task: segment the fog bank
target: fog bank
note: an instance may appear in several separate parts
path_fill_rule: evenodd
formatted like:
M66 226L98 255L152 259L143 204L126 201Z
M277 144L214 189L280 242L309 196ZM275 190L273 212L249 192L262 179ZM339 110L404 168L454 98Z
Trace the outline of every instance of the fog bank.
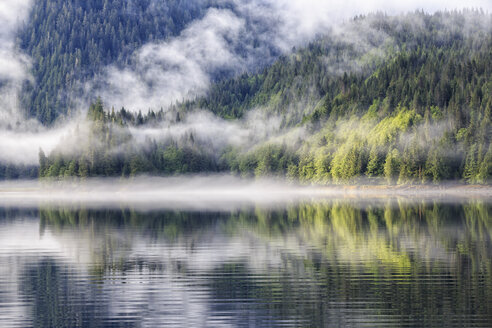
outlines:
M249 180L227 175L199 175L201 176L161 177L147 177L143 176L131 179L95 178L82 181L51 182L47 181L9 181L0 183L0 206L30 207L43 205L66 206L101 207L108 208L126 206L147 209L231 210L250 205L273 206L304 201L343 200L374 201L385 202L391 199L410 202L424 200L456 201L469 199L492 200L492 186L467 186L461 185L423 186L299 186L283 180L266 179Z
M470 8L482 8L486 11L492 11L492 3L486 0L460 1L440 1L436 0L403 2L354 0L350 1L284 0L218 0L218 8L210 8L202 18L192 21L177 37L148 43L133 52L131 64L125 67L106 66L93 81L79 83L86 92L82 98L74 101L81 105L77 110L84 113L88 106L87 101L97 95L101 95L106 106L124 107L132 111L158 109L183 100L206 94L216 75L221 72L236 74L253 69L270 62L279 54L289 53L296 46L302 46L320 34L333 33L334 37L355 45L359 51L366 53L376 48L366 40L368 36L379 40L379 46L387 42L387 36L364 29L350 29L346 23L352 16L378 11L394 14L421 9L431 13L437 10L460 9L465 5ZM0 0L0 125L0 163L37 165L39 147L48 153L68 135L72 133L78 118L49 130L35 120L26 118L19 102L19 95L22 83L33 80L31 73L31 58L20 52L16 39L17 30L26 22L32 4L31 0L8 1ZM164 124L155 128L132 129L136 139L148 136L159 138L174 137L193 132L196 138L212 142L213 152L230 144L248 146L256 141L281 135L279 128L282 118L262 115L261 110L253 111L243 121L233 122L214 117L197 109L180 124ZM328 70L334 74L339 74L343 71L357 69L357 65L351 61ZM478 26L484 22L469 22L470 26ZM421 22L411 22L418 29ZM293 109L289 108L286 115L292 115ZM304 131L295 131L300 136ZM327 66L332 63L327 58Z
M256 69L270 63L280 54L289 54L293 47L302 47L320 35L331 33L336 37L366 52L371 50L364 37L372 33L370 29L353 30L345 24L354 16L378 12L391 15L396 15L417 10L433 13L440 10L451 10L467 8L480 8L486 11L492 11L492 2L484 0L462 1L421 0L399 2L383 0L364 1L360 0L339 1L297 0L222 0L217 3L223 7L209 9L203 18L192 21L178 36L165 41L155 41L145 44L133 53L131 64L124 67L109 65L95 79L84 84L83 88L90 96L97 92L109 107L124 108L134 111L165 108L174 103L204 95L216 76L226 72L235 74ZM409 22L418 28L422 22ZM467 25L476 25L482 22L470 21ZM449 28L453 29L453 23L449 22ZM386 35L378 35L384 39Z

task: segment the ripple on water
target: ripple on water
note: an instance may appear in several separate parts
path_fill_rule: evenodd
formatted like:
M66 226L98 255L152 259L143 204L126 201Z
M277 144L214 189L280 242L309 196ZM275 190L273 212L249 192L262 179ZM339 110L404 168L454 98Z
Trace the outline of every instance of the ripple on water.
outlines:
M438 203L394 206L326 202L292 205L288 208L238 210L233 212L153 211L103 210L55 208L32 211L0 211L0 327L13 327L231 327L269 326L288 327L308 326L317 327L412 327L419 326L462 327L490 327L492 322L492 293L491 206L485 203L443 204Z

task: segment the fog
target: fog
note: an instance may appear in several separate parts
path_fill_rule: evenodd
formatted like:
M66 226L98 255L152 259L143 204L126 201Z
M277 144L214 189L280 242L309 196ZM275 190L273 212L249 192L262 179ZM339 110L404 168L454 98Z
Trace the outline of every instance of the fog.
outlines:
M30 165L38 165L39 161L39 151L41 148L44 152L49 153L58 146L65 140L72 135L76 128L77 122L75 121L68 124L52 128L47 128L35 125L35 127L32 131L28 130L23 132L18 130L0 130L0 162L21 165L21 164ZM74 144L67 144L65 149L73 148Z
M239 147L244 151L251 149L259 143L264 142L276 142L280 143L291 140L297 140L306 136L304 127L291 128L287 129L282 126L282 117L278 115L267 113L263 107L249 110L242 119L234 120L229 120L223 119L208 111L202 110L196 110L189 113L179 122L164 121L156 125L131 127L130 130L137 143L145 143L148 138L158 141L167 141L172 140L179 143L179 141L193 134L194 144L202 147L209 155L218 157L226 147L230 146Z
M232 53L232 42L238 41L240 29L244 29L244 21L228 10L210 9L203 19L191 23L178 37L166 42L146 44L134 53L135 66L122 69L112 66L107 67L101 81L97 79L93 82L97 91L102 86L107 88L101 93L105 102L118 108L125 107L131 110L144 110L149 108L158 109L163 106L167 106L178 100L186 99L204 94L210 82L210 74L216 70L236 69L243 66L241 59ZM89 83L88 90L92 93L94 88Z
M26 18L31 4L31 0L23 0L15 1L1 0L0 3L0 103L0 129L5 129L7 125L22 124L23 121L18 102L18 97L22 83L32 78L30 74L30 58L24 54L20 52L15 40L17 29Z
M0 0L0 57L0 163L38 165L38 149L42 148L46 151L50 152L73 127L73 123L61 124L51 128L44 127L35 119L27 118L19 100L22 84L27 81L33 82L31 71L31 59L20 50L16 40L16 34L18 30L26 22L32 2L31 0L18 0L14 1Z
M390 14L399 14L416 10L422 10L432 13L438 10L463 9L463 3L459 1L370 1L354 0L350 1L252 0L248 1L224 0L218 3L233 5L233 10L210 8L203 18L194 21L178 36L166 41L148 43L135 51L131 65L123 68L110 65L92 81L85 83L83 87L86 93L100 95L108 106L122 107L134 111L165 108L174 103L204 95L218 73L237 73L253 70L271 62L280 54L288 54L293 47L305 45L317 36L331 33L333 38L352 44L361 53L371 52L376 46L368 42L369 37L381 46L390 41L387 36L367 26L357 26L345 23L356 15L378 12ZM358 67L350 57L344 65L339 63L332 67L333 63L326 61L334 73L341 73ZM466 8L481 8L485 10L492 10L492 4L488 1L477 0L466 2ZM467 26L480 25L479 21L469 21ZM407 21L411 25L419 26L419 22ZM455 24L450 22L449 29L455 28Z
M132 207L144 209L169 209L229 211L252 205L267 207L314 200L359 199L372 202L386 202L391 199L402 201L408 200L412 202L416 199L427 200L454 201L473 198L488 200L492 200L492 188L487 186L462 186L450 184L446 186L391 187L373 186L329 186L319 187L290 184L282 180L266 179L249 180L227 175L197 175L182 177L147 177L143 176L125 180L109 178L101 179L93 178L82 181L51 182L47 181L10 181L0 183L0 206L33 207L45 205L85 207L92 208L109 208Z
M354 45L356 52L385 55L382 49L393 41L388 36L370 29L366 25L358 26L347 22L355 15L378 11L394 14L421 9L431 13L437 10L463 8L463 3L459 1L412 1L408 2L380 1L327 1L219 0L221 7L209 9L203 17L191 22L178 36L162 41L148 43L136 50L132 56L131 64L125 67L107 66L91 81L80 81L80 87L84 92L83 96L73 101L79 105L78 111L83 114L88 108L87 100L97 95L101 96L107 108L113 106L118 109L123 106L131 111L166 108L172 104L206 94L215 77L222 74L231 75L253 70L272 62L279 54L288 54L294 47L304 45L320 35L329 33L332 38ZM48 153L74 132L74 126L82 124L79 116L48 129L35 120L25 118L25 109L19 104L19 94L23 82L33 80L30 71L31 58L20 52L16 39L17 30L26 22L32 1L28 0L14 1L0 0L0 106L0 161L6 163L36 165L40 147ZM211 144L211 151L216 152L228 145L238 145L248 147L260 140L282 139L286 132L281 129L285 116L267 114L268 108L254 108L243 120L233 122L216 117L197 108L180 123L166 122L159 126L131 129L137 140L143 140L149 136L157 139L176 138L188 133L193 133L197 139ZM345 71L361 69L361 64L349 57L335 65L328 56L325 63L333 74L340 74ZM490 1L475 0L466 2L467 8L482 8L487 11L492 10ZM295 116L310 107L303 103L291 104L285 115ZM490 22L469 21L463 33L476 27L482 27ZM302 128L289 133L297 138L305 136ZM417 30L420 22L410 21ZM454 22L449 22L449 29L456 28ZM317 91L313 89L311 97L316 98ZM72 144L67 144L64 149L73 149Z

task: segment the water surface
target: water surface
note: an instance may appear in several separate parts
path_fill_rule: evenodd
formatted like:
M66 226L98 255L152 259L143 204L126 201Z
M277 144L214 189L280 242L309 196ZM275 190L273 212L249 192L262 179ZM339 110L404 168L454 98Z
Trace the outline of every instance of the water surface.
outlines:
M492 206L487 199L447 200L397 199L364 201L356 198L335 200L303 200L271 205L249 203L225 208L173 208L91 207L48 204L30 207L0 206L0 327L225 327L269 326L280 327L416 327L492 327Z

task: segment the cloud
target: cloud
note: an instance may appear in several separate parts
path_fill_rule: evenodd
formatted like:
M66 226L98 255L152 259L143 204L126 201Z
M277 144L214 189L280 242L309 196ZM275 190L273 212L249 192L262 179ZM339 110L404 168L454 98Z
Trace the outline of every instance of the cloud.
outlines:
M379 11L390 14L395 14L422 9L429 12L438 10L463 8L462 2L453 0L444 2L435 0L423 1L400 2L383 0L375 1L349 0L345 1L295 0L221 0L218 4L232 9L223 9L211 8L203 18L194 21L177 37L165 42L154 42L144 45L134 53L132 64L122 68L111 64L97 78L86 86L87 93L91 94L99 92L107 104L119 108L124 106L131 111L165 108L171 104L205 94L215 76L221 72L239 72L257 68L262 65L270 63L277 54L289 52L294 46L301 46L312 40L317 35L331 32L347 41L358 45L362 51L369 51L373 45L359 44L368 41L364 37L369 35L370 29L349 30L344 22L357 15ZM492 5L489 1L475 0L466 3L467 7L492 10ZM379 35L383 40L387 36Z
M30 72L30 58L21 52L16 41L16 34L18 30L27 19L32 2L31 0L18 0L14 1L0 0L0 57L0 163L38 165L38 152L40 147L47 151L51 151L59 142L61 138L72 126L68 125L51 129L43 127L37 120L25 118L19 102L19 95L23 83L32 79Z
M431 12L436 10L462 8L462 2L453 0L444 2L435 0L406 2L349 0L345 1L287 0L218 0L219 8L210 8L203 18L191 22L179 36L165 41L148 43L135 51L129 65L125 67L110 65L84 87L88 100L99 93L107 106L124 107L133 111L164 108L173 103L205 94L215 77L255 69L272 61L277 54L289 52L293 46L303 45L319 34L331 33L341 40L354 44L359 52L367 52L375 49L389 40L387 35L375 33L365 25L356 27L346 23L353 15L378 11L394 14L421 9ZM56 141L68 133L75 123L49 131L33 120L24 119L18 98L23 81L30 80L30 58L20 53L15 41L15 33L28 16L31 0L8 1L0 0L0 124L0 161L36 163L39 146L49 153ZM278 117L268 117L259 109L251 111L242 121L232 122L215 117L211 114L196 110L177 124L166 122L161 126L153 129L146 128L132 130L137 138L148 136L179 136L193 131L199 140L205 143L212 141L214 147L221 148L228 144L241 145L250 145L254 140L279 136L282 119ZM336 67L327 56L326 65L330 67L328 71L334 74L357 67L348 56L346 62L338 62ZM472 0L466 3L466 7L478 7L492 11L491 1ZM416 28L421 28L422 22L415 21L409 16L409 23ZM297 115L293 104L287 115ZM80 109L88 108L84 100L80 100ZM469 21L466 26L475 26L477 22ZM452 21L448 27L456 28ZM303 110L307 106L297 106Z
M29 71L30 67L30 58L20 52L15 41L16 36L15 33L27 16L31 2L30 0L24 0L14 1L0 0L0 104L0 129L3 129L10 125L10 127L20 125L24 122L23 116L21 114L19 103L19 93L23 82L32 78Z
M28 67L29 65L29 59L26 55L21 54L15 43L15 33L27 16L31 2L30 0L20 0L16 1L0 0L0 26L2 27L0 30L0 85L12 82L17 83L29 77Z
M233 1L244 15L268 18L270 22L275 22L273 38L276 45L285 51L289 51L294 46L309 42L316 34L323 34L333 27L335 27L357 15L381 12L392 15L421 10L431 13L441 10L448 10L468 8L481 8L487 11L492 11L492 2L487 0L473 0L465 2L457 0L444 1L440 0L424 0L402 1L378 0L333 0L329 1L319 0L255 0L249 1L235 0Z
M25 20L28 14L31 4L31 0L17 0L13 1L9 0L0 0L0 21L2 24L2 28L0 31L1 36L7 35L11 35L15 30L20 23Z
M166 42L145 44L134 55L134 65L122 69L112 66L107 67L103 74L88 86L91 93L94 87L104 86L103 97L106 103L113 105L119 108L124 106L131 110L146 110L150 108L156 109L167 106L174 102L203 94L209 86L211 74L218 70L235 70L242 66L241 58L237 57L232 50L238 39L239 33L245 22L228 10L210 9L203 19L195 21L176 38Z
M319 33L324 33L334 42L351 46L353 53L345 53L341 61L338 52L326 56L325 63L330 74L340 74L346 71L361 69L364 63L353 60L366 54L373 58L384 56L384 47L393 43L391 36L374 28L374 17L356 21L344 21L360 12L372 12L385 2L360 3L352 1L348 5L339 1L331 2L329 6L325 2L313 1L304 2L294 1L225 1L231 9L210 9L203 19L195 20L176 38L163 42L152 42L135 51L132 65L123 68L112 65L90 86L91 94L94 90L101 92L106 105L125 108L132 111L164 108L171 103L205 94L216 70L240 71L259 64L254 63L258 53L269 53L266 49L270 46L287 52L294 46L310 41ZM313 106L300 102L290 104L281 115L270 114L263 108L250 109L242 120L224 120L198 108L186 114L180 122L166 121L157 126L131 127L131 132L139 144L145 143L148 138L162 141L172 139L178 142L193 134L194 143L213 154L220 154L225 147L232 145L248 149L261 142L285 142L285 140L302 139L306 137L306 129L297 129L287 133L284 122L290 118L295 122ZM389 23L409 27L416 34L426 27L419 15L410 14L387 18ZM386 6L389 12L399 12L419 8L409 4L400 6L390 5ZM320 96L314 86L309 92L309 97L315 99ZM456 29L461 27L443 17L443 22ZM253 39L258 39L259 49L249 47ZM470 22L465 22L465 26L474 25ZM435 6L440 10L446 6Z
M4 81L18 82L26 79L29 77L27 69L30 62L28 57L24 55L19 53L15 48L11 47L6 49L4 48L0 49L0 81Z
M8 130L0 130L0 163L24 164L31 165L37 165L39 149L43 149L44 152L49 153L62 142L64 138L69 136L75 129L76 124L73 122L69 124L54 128L46 128L36 125L31 128L27 128L25 132L18 129Z
M172 141L181 146L190 146L190 136L194 137L192 146L197 146L211 156L219 158L227 147L232 146L237 148L244 152L252 149L261 143L292 144L304 139L307 135L305 126L288 129L282 126L283 120L281 116L267 113L264 108L258 107L247 112L243 118L236 120L229 120L221 118L206 110L196 110L187 114L181 121L177 122L164 121L157 125L131 127L130 131L137 145L145 145L149 139L161 142Z

